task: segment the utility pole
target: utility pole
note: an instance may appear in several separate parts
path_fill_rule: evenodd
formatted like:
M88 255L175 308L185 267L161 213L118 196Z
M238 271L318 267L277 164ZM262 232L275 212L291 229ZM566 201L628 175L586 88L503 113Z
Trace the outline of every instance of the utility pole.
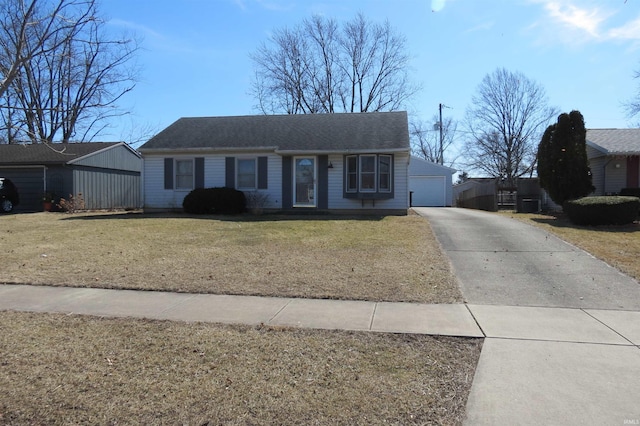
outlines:
M439 103L439 121L437 125L439 129L439 152L437 160L439 160L439 162L442 166L444 163L443 149L444 139L443 129L442 108L452 108L441 103Z
M439 102L439 161L442 166L443 164L443 129L442 112L443 104Z

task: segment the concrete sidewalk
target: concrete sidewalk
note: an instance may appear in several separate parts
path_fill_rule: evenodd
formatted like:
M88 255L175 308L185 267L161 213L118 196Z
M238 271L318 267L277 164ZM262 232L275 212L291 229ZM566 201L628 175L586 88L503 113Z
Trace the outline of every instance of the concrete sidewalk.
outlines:
M467 425L519 424L640 424L640 312L588 309L483 305L477 304L431 305L425 304L256 297L18 285L0 285L0 310L71 313L101 316L145 318L169 320L272 325L312 328L475 337L486 337L467 405Z
M458 336L485 337L465 305L433 305L402 303L328 300L176 293L166 292L120 290L19 285L0 285L0 310L10 310L41 312L55 312L116 317L131 317L181 321L231 323L254 325L261 324L310 328Z

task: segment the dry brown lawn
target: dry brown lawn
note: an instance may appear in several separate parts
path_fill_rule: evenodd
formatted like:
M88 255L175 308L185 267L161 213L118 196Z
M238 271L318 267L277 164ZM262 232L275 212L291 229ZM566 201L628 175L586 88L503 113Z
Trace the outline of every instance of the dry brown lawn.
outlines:
M224 325L126 319L110 319L71 315L0 312L0 424L332 424L461 424L482 340L431 336ZM453 275L425 219L416 216L373 218L312 217L298 218L269 216L236 218L192 217L184 215L96 214L71 215L38 213L0 216L0 282L258 295L446 303L462 300Z
M412 335L310 330L98 318L63 315L0 312L0 424L191 424L195 425L350 424L462 424L466 401L481 348L481 340Z
M68 215L60 212L0 216L0 250L3 266L0 270L0 282L224 294L439 303L461 302L461 296L447 261L434 238L428 222L419 216L350 218L340 217L243 216L222 218L181 215L147 215L140 213L91 213Z
M556 214L528 214L500 213L511 217L541 227L562 239L586 251L637 280L640 280L640 222L621 226L596 226L590 227L573 225L566 216L560 213Z

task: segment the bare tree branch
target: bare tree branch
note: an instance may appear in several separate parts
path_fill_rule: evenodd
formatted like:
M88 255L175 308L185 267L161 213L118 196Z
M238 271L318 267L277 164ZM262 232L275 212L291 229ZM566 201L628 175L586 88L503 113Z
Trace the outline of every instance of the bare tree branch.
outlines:
M341 31L336 21L316 15L291 30L287 28L276 30L268 42L261 45L251 56L256 68L252 91L258 102L257 108L264 113L318 113L390 111L399 109L418 89L409 83L408 72L409 57L406 53L406 40L395 33L388 22L383 25L372 23L359 14L351 21L343 25Z
M431 121L426 123L422 121L411 121L410 126L411 148L414 155L435 163L440 163L440 144L439 119L439 115L434 115ZM443 142L442 151L446 152L448 148L453 145L455 136L457 129L457 123L451 117L443 118L442 126L443 128ZM456 158L448 158L444 163L451 165L455 162Z
M512 183L519 177L533 173L535 167L537 146L542 132L551 119L557 114L557 109L548 107L544 88L518 72L510 72L505 69L498 69L491 74L485 76L472 99L472 105L466 112L466 127L471 137L465 144L465 166L492 177L500 177Z
M28 139L35 143L59 141L66 142L76 139L89 142L107 127L106 119L126 114L117 108L117 101L134 88L137 71L131 63L138 49L137 40L125 37L113 39L106 35L104 20L99 17L95 0L59 0L53 14L42 12L47 18L35 19L29 26L29 31L23 39L24 51L31 53L28 61L24 61L6 90L11 96L5 96L6 101L2 115L9 142L21 139ZM33 16L38 16L39 10L49 10L52 1L42 0L33 0L34 8ZM0 44L12 39L11 28L4 27ZM8 3L17 4L22 0L7 0Z

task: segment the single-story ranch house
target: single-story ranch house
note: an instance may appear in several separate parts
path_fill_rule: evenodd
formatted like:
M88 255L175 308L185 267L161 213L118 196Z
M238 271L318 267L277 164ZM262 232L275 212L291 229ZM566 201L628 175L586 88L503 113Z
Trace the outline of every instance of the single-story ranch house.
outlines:
M587 154L592 175L593 183L596 189L594 195L618 194L622 188L638 188L640 183L640 129L588 129L586 136Z
M61 198L82 194L87 209L115 209L140 208L142 199L141 194L141 179L142 161L139 154L125 143L119 142L93 142L81 143L0 144L0 177L10 178L18 187L20 202L15 211L43 211L43 196L47 193L53 195L56 203Z
M181 118L152 138L138 149L143 156L144 210L181 209L184 197L194 188L231 187L247 193L258 193L267 198L264 210L281 211L326 211L348 213L406 214L408 207L408 170L410 151L407 114L403 112L378 112L374 113L351 113Z

